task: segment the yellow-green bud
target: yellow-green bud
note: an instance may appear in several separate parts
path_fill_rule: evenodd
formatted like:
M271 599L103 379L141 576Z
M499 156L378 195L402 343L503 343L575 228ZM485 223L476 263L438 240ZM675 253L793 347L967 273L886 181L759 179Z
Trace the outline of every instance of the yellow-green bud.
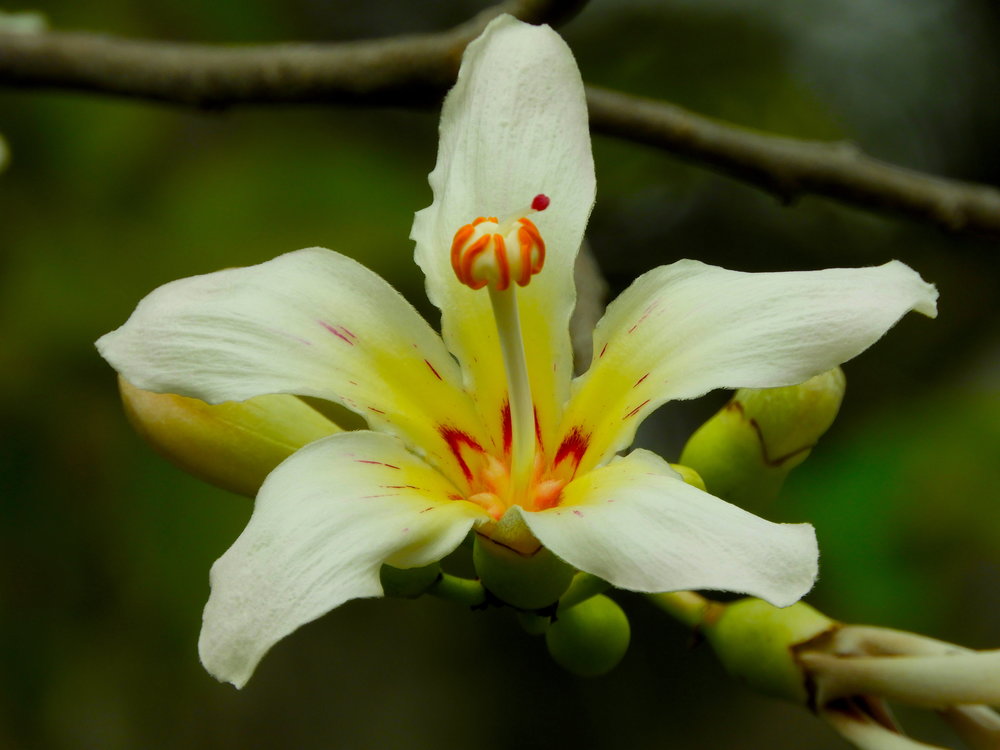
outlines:
M684 482L704 491L707 489L704 481L697 471L690 467L682 464L670 464L670 467L679 474Z
M795 386L767 389L739 389L724 407L693 434L681 454L680 463L697 471L704 480L710 493L740 505L750 505L771 500L777 495L790 471L804 461L817 441L831 425L840 407L846 384L843 372L836 368Z
M437 582L441 574L441 567L437 562L426 566L407 569L398 568L388 565L382 565L380 572L380 581L383 588L383 592L386 597L405 598L416 598L422 595L433 585Z
M499 522L480 528L474 536L473 560L476 571L484 587L498 599L514 607L527 610L542 609L555 603L568 587L575 573L574 569L541 545L518 516L508 511Z
M202 401L173 394L161 394L138 389L119 377L119 386L127 418L138 433L162 455L184 470L210 483L237 493L253 497L268 474L282 461L298 449L315 440L340 431L338 426L294 396L282 394L261 396L244 401L210 405Z
M794 648L836 627L838 624L802 601L786 608L778 608L759 599L749 598L729 604L718 618L706 623L703 631L728 673L757 691L802 705L807 705L808 695L805 685L805 674L794 655Z
M597 676L607 673L621 661L628 647L630 639L630 626L626 615L614 601L603 595L598 595L582 602L564 611L560 610L545 634L547 647L553 659L566 670L581 676Z

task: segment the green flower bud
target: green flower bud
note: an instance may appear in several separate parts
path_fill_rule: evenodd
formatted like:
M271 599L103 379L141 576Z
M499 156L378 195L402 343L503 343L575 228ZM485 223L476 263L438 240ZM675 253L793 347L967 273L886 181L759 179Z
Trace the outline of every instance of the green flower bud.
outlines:
M120 377L119 387L127 418L135 429L155 450L182 469L212 484L253 498L266 477L281 461L310 442L340 431L338 426L294 396L282 394L261 396L244 401L210 405L202 401L173 394L162 394L138 389Z
M688 466L681 464L670 464L670 467L679 474L684 482L704 491L707 489L704 481L697 471Z
M554 604L567 589L575 573L574 569L540 544L517 514L508 511L499 522L480 528L474 536L473 560L476 571L484 587L498 599L514 607L527 610L540 609Z
M697 471L704 480L709 492L728 501L744 506L775 499L791 469L803 462L815 444L831 425L839 409L847 382L840 368L835 368L796 386L767 389L739 389L728 404L694 433L685 447L679 462Z
M560 610L545 634L547 647L553 659L566 670L580 676L597 676L607 673L619 663L627 650L630 638L629 622L624 612L613 600L603 595L597 595L566 610Z
M380 570L380 580L385 597L406 598L416 598L422 595L437 582L441 575L441 567L437 562L426 566L407 569L403 569L383 564Z
M794 654L796 647L836 628L838 624L802 601L786 608L778 608L759 599L747 598L728 605L720 616L704 624L704 632L728 673L757 691L805 706L808 700L804 671Z

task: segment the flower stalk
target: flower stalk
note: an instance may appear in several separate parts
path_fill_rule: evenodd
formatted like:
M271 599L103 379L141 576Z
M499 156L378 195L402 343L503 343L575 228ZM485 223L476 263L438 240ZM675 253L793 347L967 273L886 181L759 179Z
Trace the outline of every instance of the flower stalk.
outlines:
M691 591L651 595L650 599L662 609L687 626L704 633L727 672L756 691L789 701L814 711L847 740L862 750L896 750L938 748L907 737L892 715L888 701L936 710L974 750L995 750L1000 744L1000 716L989 706L1000 706L1000 650L976 651L912 633L884 628L837 623L803 602L781 609L751 597L727 604L711 601Z

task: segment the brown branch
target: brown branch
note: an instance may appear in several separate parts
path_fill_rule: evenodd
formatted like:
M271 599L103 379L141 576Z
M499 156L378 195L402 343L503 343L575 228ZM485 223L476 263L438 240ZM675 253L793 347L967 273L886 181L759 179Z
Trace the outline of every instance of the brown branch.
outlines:
M867 156L853 143L809 141L757 132L705 117L677 106L590 86L587 93L592 128L596 132L659 148L770 191L787 202L806 194L821 195L869 210L892 213L930 222L950 231L1000 237L1000 190L987 186L946 179L899 167Z
M0 34L0 86L85 91L208 108L255 104L302 103L433 106L454 81L463 48L497 13L510 12L527 21L557 23L575 14L587 0L511 0L445 32L357 42L231 46L126 40L104 35L77 33ZM658 148L753 184L789 201L804 194L820 195L863 208L923 220L952 231L1000 238L1000 190L941 178L888 164L866 156L851 144L806 141L757 132L704 117L676 106L588 86L588 101L593 131Z
M494 16L507 12L531 23L560 23L578 12L587 0L511 0L484 11L467 22L443 32L372 40L332 43L297 43L233 46L123 39L101 34L60 32L30 33L0 33L0 85L23 88L84 91L217 109L240 104L300 103L426 105L437 101L455 80L462 52Z

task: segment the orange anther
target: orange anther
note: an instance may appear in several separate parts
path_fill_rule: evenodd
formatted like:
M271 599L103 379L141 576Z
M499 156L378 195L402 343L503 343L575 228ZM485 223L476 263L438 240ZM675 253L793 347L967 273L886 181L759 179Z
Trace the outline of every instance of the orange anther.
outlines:
M459 280L464 284L475 290L484 287L487 283L487 279L475 280L472 275L473 264L478 256L485 252L491 240L491 235L486 235L481 237L474 242L462 252L460 260L460 267L457 273Z
M475 232L474 225L470 224L461 227L456 233L454 237L451 249L451 263L460 280L462 280L460 269L460 258L462 250L465 245Z
M451 263L456 276L461 283L473 289L480 289L488 284L500 291L508 289L512 280L520 286L527 286L532 276L542 270L545 256L545 245L536 226L522 214L520 219L505 219L502 224L494 217L478 217L470 223L459 228L454 235L451 248ZM535 197L531 209L525 209L529 214L543 210L548 206L547 196L540 195ZM517 247L516 255L511 255L509 251L515 242Z

